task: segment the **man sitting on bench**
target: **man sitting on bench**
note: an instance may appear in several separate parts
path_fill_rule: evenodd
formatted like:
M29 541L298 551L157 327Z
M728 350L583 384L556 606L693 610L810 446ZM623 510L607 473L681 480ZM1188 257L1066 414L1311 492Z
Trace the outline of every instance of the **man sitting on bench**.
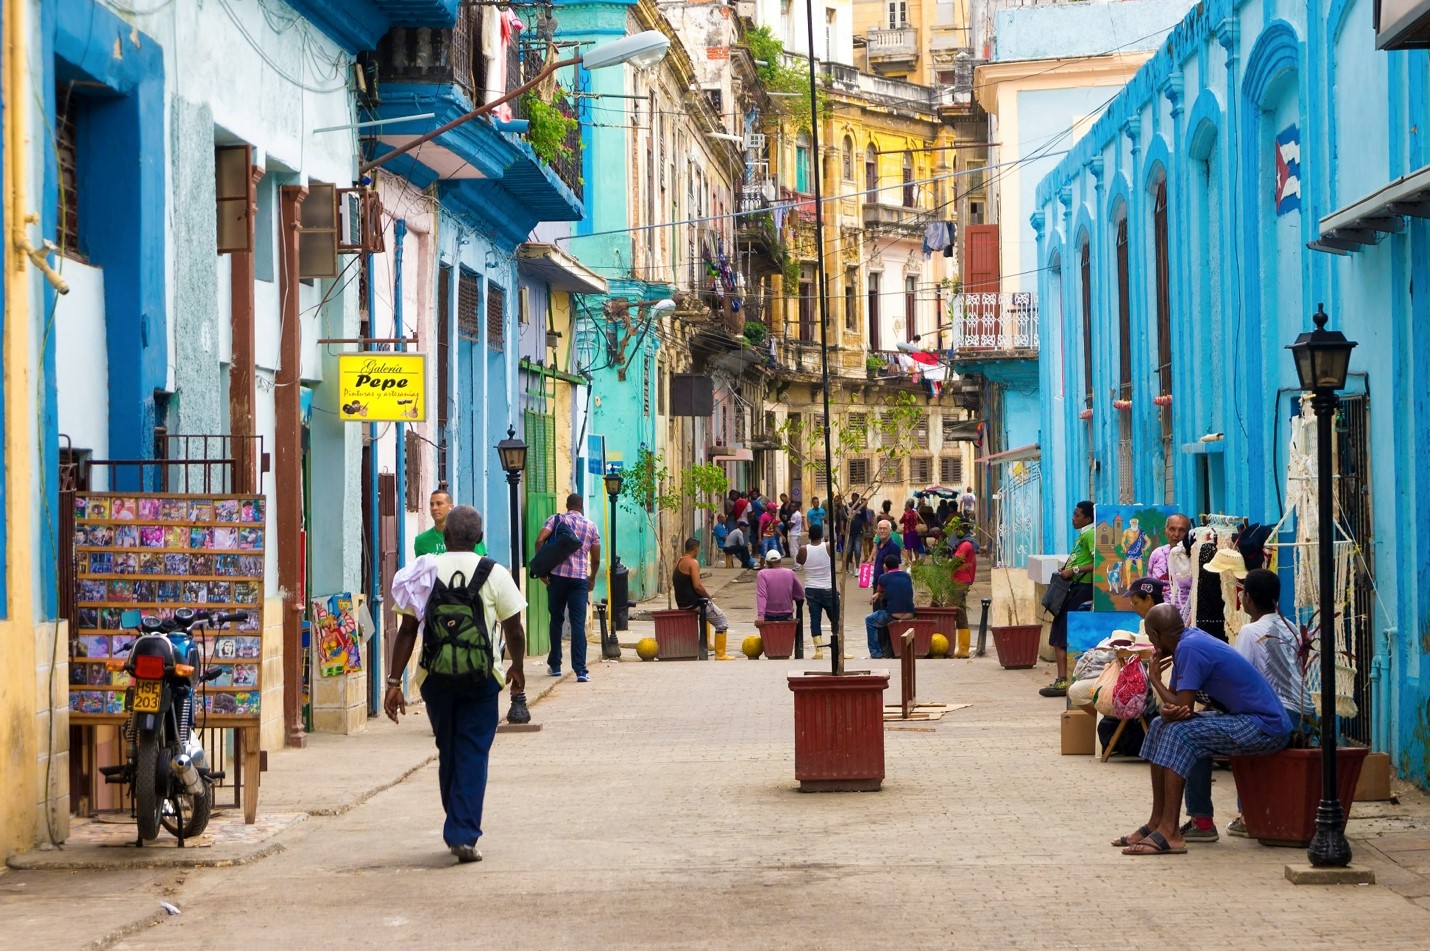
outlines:
M900 570L901 560L898 554L885 555L883 563L883 572L879 575L871 602L876 609L866 617L866 631L871 659L893 656L888 627L891 623L898 620L909 620L916 616L912 579L906 571Z
M694 538L688 538L684 545L684 555L677 561L672 578L672 587L677 607L686 610L698 610L703 600L705 604L706 620L715 628L715 660L734 660L735 658L727 653L728 619L715 603L701 581L698 557L700 542Z

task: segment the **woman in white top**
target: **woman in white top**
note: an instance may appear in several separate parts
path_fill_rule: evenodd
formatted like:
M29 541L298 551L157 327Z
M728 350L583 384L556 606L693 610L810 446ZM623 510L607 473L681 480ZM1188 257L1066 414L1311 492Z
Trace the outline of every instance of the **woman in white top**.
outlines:
M837 623L837 594L833 585L832 557L828 543L823 541L823 527L816 525L809 528L809 543L795 548L797 565L803 568L805 573L804 583L806 603L809 609L812 638L815 649L813 660L823 659L823 637L820 624L821 612L828 616L832 629Z

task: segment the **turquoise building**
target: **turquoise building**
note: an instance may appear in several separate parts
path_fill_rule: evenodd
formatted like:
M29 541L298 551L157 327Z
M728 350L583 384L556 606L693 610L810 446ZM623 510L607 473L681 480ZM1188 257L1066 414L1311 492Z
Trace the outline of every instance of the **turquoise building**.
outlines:
M1422 673L1422 633L1430 620L1430 367L1430 223L1430 52L1378 50L1372 0L1212 0L1194 8L1039 187L1030 223L1037 241L1042 322L1039 379L1044 477L1044 548L1064 551L1071 540L1070 513L1075 501L1169 503L1192 515L1224 513L1275 524L1286 510L1293 421L1300 413L1300 387L1286 346L1311 325L1311 314L1323 303L1334 327L1358 342L1336 426L1337 487L1342 521L1359 547L1353 651L1358 716L1342 720L1346 737L1388 752L1402 778L1428 786L1430 672Z

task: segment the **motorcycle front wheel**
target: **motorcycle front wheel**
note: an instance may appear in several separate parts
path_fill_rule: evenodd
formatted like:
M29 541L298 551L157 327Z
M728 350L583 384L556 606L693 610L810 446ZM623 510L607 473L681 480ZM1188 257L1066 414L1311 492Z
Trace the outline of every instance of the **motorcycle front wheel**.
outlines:
M205 780L202 794L191 794L186 791L173 793L163 804L160 819L164 829L176 837L185 839L200 835L205 830L210 817L213 799L213 786Z
M140 735L137 740L137 753L134 780L134 805L137 818L139 839L147 841L157 838L160 830L160 816L164 793L167 789L167 781L161 790L159 773L160 745L156 734Z

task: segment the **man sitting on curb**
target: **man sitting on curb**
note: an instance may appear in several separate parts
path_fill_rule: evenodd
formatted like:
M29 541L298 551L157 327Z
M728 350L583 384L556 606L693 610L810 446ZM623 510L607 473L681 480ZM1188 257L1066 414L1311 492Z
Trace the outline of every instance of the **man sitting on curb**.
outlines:
M702 600L705 602L706 620L715 628L715 660L734 660L735 658L727 653L728 619L715 603L701 581L698 557L700 542L694 538L688 538L684 545L684 553L675 566L672 578L672 587L677 607L686 610L697 610Z
M901 560L899 554L889 554L884 558L883 570L878 580L874 597L876 609L866 617L866 630L871 660L893 656L888 628L893 621L911 619L916 616L912 578L906 571L901 570ZM876 603L882 596L882 607Z
M778 551L771 551L765 557L766 570L760 572L756 580L756 590L757 626L761 626L764 621L785 621L794 619L795 603L805 601L804 586L794 570L781 565L782 557Z
M1127 855L1185 854L1187 846L1179 821L1188 776L1203 757L1261 755L1278 752L1286 746L1292 727L1282 703L1264 677L1231 646L1196 628L1186 629L1177 609L1167 603L1154 607L1146 617L1146 628L1157 653L1149 667L1149 681L1161 701L1161 713L1151 724L1140 755L1149 761L1153 796L1151 819L1136 831L1111 842ZM1194 698L1201 690L1223 711L1193 712ZM1169 661L1175 661L1171 688L1162 683L1163 669Z

